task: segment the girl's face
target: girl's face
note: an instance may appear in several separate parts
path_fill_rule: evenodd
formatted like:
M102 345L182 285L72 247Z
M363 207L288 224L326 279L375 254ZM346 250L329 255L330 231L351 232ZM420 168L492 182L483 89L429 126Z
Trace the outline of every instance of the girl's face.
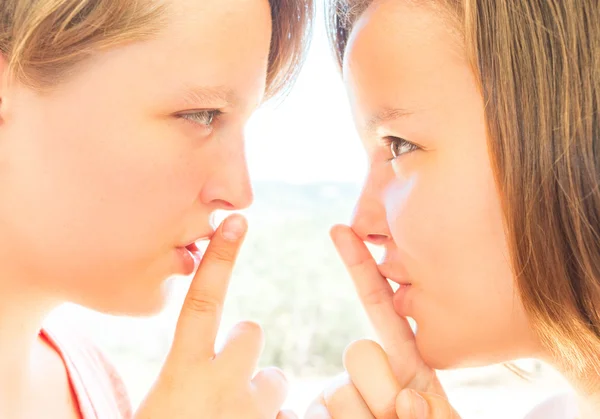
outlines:
M343 71L355 119L370 161L370 170L353 219L353 227L362 239L385 247L385 257L380 266L381 274L395 282L411 285L400 289L394 296L398 314L413 317L417 324L416 340L424 360L436 369L492 363L535 354L539 348L515 288L503 226L501 206L488 152L483 101L463 49L456 36L438 13L406 1L382 0L374 2L358 21L349 39Z
M244 125L261 102L264 94L271 30L269 1L219 0L171 0L168 23L157 38L98 54L75 76L50 95L42 95L18 85L4 83L1 88L0 123L0 264L3 278L13 278L12 285L108 311L133 313L154 312L163 305L163 281L174 274L189 274L189 265L183 261L181 248L212 233L208 216L217 209L241 209L253 201L244 152ZM0 71L7 65L0 56Z

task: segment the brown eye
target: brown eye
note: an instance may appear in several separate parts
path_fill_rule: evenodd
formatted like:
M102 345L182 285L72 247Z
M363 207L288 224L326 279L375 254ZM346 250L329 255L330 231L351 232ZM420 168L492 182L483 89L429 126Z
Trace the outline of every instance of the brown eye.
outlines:
M409 153L418 149L416 145L398 137L389 137L386 139L389 143L390 149L392 155L394 159L399 157L404 154Z

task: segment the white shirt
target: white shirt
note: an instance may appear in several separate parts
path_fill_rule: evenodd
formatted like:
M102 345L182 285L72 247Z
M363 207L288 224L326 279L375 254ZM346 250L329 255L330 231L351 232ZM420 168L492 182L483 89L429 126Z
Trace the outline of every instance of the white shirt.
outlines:
M577 401L574 394L560 394L550 398L533 409L524 419L576 419L578 414Z

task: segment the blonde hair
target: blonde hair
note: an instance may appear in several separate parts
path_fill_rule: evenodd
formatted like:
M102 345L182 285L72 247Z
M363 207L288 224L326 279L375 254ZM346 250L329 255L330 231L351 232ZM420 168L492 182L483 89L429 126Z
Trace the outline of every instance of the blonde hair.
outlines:
M165 4L152 0L0 0L0 52L8 62L8 71L12 78L30 87L43 91L55 87L79 69L84 62L95 52L116 46L149 38L157 34L165 23L167 8ZM297 75L305 54L309 38L314 5L312 0L270 0L272 20L272 35L267 78L267 99L289 88Z
M483 95L492 163L503 206L506 232L519 295L543 343L557 360L563 360L567 367L579 374L593 370L600 371L600 25L600 8L596 0L412 0L444 11L460 34ZM330 38L340 67L349 35L355 22L372 1L366 0L331 0L329 11Z

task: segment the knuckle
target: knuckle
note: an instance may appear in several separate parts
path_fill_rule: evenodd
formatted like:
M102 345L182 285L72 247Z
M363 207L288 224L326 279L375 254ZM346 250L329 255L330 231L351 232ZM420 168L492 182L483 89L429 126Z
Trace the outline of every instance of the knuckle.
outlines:
M203 295L193 294L195 293L191 293L187 295L185 301L185 305L188 310L194 313L209 315L215 314L219 312L221 308L221 303L218 301L209 298Z
M386 287L378 287L364 292L361 297L363 304L370 306L375 306L383 304L389 301L390 297L391 290Z
M376 418L387 419L395 419L397 418L397 414L395 408L396 407L389 405L391 406L385 406L378 409L379 408L374 408L374 412L373 412Z
M327 387L323 394L323 402L326 406L330 406L330 405L341 397L340 393L341 389L349 386L354 388L354 385L348 373L345 372L335 377L331 383Z
M443 418L453 419L458 418L457 412L453 409L448 400L441 396L436 394L427 394L425 398L426 400L429 399L427 402L428 405L433 405L435 410L436 408L440 417Z
M204 260L208 260L213 262L222 263L233 263L235 256L235 250L228 246L214 246L207 251L204 256Z
M419 370L415 372L414 376L410 376L406 377L405 383L399 383L404 387L408 387L414 389L418 391L426 391L430 384L436 379L436 375L435 370L431 369L424 370ZM395 353L402 353L399 349Z
M327 407L335 410L339 410L339 408L348 405L350 401L358 399L362 400L360 394L354 385L350 381L343 383L339 383L337 387L327 394L325 401Z

